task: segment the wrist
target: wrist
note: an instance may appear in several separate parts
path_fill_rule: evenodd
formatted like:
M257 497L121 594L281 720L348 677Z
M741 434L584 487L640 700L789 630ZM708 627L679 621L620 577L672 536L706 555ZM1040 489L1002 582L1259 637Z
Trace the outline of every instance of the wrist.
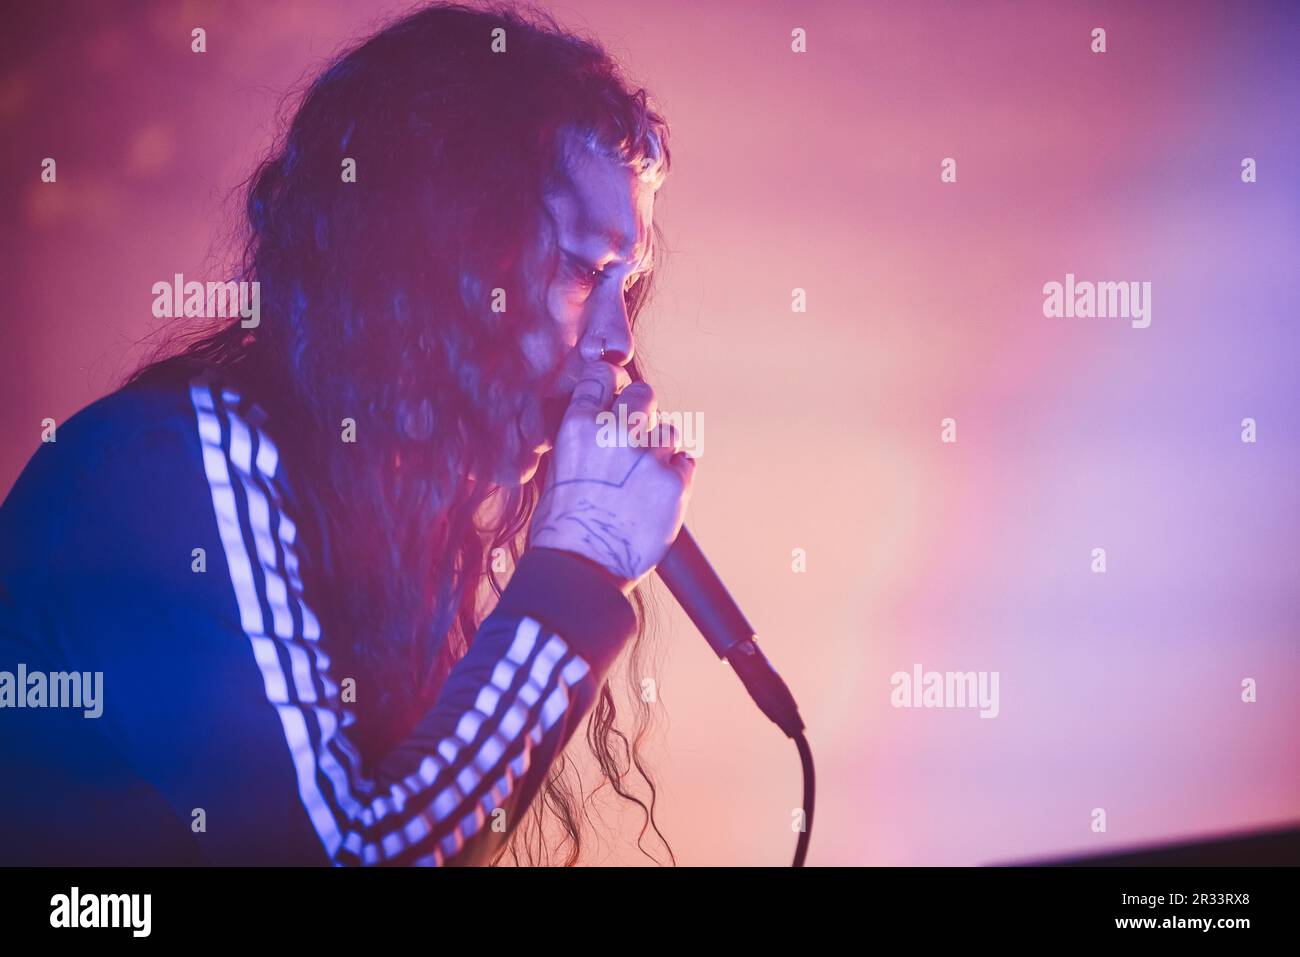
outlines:
M542 542L534 542L527 550L542 553L559 553L578 561L614 586L625 596L629 596L638 583L615 572L589 555L577 549L568 547L559 543L546 544Z
M558 635L581 656L598 676L603 675L637 627L635 608L624 593L613 583L607 571L571 552L543 547L530 547L523 554L492 615L512 619L531 618Z

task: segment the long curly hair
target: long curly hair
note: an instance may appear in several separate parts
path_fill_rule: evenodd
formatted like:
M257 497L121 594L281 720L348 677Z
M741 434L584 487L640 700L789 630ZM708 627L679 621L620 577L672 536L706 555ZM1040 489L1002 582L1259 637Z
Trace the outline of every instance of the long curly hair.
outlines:
M513 566L545 478L546 458L531 482L508 487L474 479L510 470L504 437L545 386L520 347L524 335L553 329L536 270L552 276L558 262L544 200L569 133L659 183L669 167L666 124L597 42L562 29L549 15L530 8L433 4L403 17L335 58L306 88L277 144L248 180L235 278L261 283L261 323L248 330L237 320L175 336L131 381L146 379L178 365L212 367L241 382L282 428L276 436L305 509L303 580L321 602L331 654L358 683L357 723L348 731L369 765L417 724L472 640L492 594L503 591L502 566ZM578 861L595 793L606 787L642 810L639 849L651 828L672 862L676 861L654 818L656 786L640 750L655 717L638 690L650 648L646 600L634 594L639 629L624 660L634 723L630 738L618 728L616 698L607 679L589 718L586 738L603 780L585 797L573 763L557 759L538 798L504 850L515 863L572 865ZM650 295L652 276L646 275L626 293L632 322ZM339 442L342 419L355 420L358 442ZM504 289L507 312L490 309L495 289ZM355 182L344 182L342 167L354 162ZM643 800L633 774L649 789Z

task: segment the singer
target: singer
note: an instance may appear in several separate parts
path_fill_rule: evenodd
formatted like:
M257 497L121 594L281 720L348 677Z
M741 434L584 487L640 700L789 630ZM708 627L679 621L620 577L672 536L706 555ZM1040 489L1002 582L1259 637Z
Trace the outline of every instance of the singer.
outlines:
M635 318L650 294L656 250L653 204L669 167L666 123L597 43L566 33L542 14L435 4L404 17L338 58L309 85L276 148L248 180L242 260L228 279L260 289L260 321L172 319L179 333L122 387L53 429L0 508L0 671L102 673L101 715L54 707L0 709L0 864L406 864L575 863L586 831L585 806L565 775L564 749L582 722L608 787L641 806L655 836L654 784L636 749L640 725L625 737L607 678L619 653L640 654L645 621L636 589L663 557L681 527L695 465L668 424L646 445L598 443L600 414L655 416L654 392L629 378ZM626 779L635 770L650 795L643 803Z

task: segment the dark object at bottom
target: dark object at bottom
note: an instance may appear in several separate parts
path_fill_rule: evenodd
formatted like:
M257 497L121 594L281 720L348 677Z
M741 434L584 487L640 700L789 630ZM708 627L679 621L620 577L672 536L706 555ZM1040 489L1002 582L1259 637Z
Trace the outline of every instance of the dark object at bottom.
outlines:
M1016 862L1015 866L1131 867L1136 866L1180 867L1195 866L1229 867L1248 866L1300 866L1300 826L1173 844L1159 845L1113 853L1091 855L1055 860Z

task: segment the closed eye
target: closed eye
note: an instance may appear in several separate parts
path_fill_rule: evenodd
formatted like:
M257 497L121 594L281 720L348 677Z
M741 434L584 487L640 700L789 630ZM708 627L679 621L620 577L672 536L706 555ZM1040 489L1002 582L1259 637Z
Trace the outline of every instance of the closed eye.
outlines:
M568 271L581 290L588 293L611 275L607 269L603 269L564 249ZM652 269L653 264L647 263L628 275L623 284L623 294L629 293Z
M570 273L580 284L589 289L594 287L604 276L604 271L570 253L565 252Z

